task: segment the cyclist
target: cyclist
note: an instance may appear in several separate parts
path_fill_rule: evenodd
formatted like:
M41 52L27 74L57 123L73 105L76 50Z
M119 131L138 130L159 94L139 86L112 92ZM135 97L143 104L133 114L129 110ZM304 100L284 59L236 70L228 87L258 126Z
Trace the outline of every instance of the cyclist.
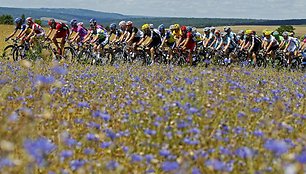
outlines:
M162 37L162 42L160 47L163 48L164 46L168 47L168 50L169 60L172 60L173 56L173 50L175 46L175 42L176 44L173 34L172 35L171 31L167 30L165 33L164 37Z
M205 48L211 45L211 44L214 40L214 36L212 32L210 32L210 27L206 27L202 30L204 31L203 40L203 45Z
M306 49L306 35L304 35L302 42L301 49L302 51Z
M211 45L209 46L215 49L216 50L220 50L222 46L223 42L223 38L221 36L220 30L216 30L215 33L215 38Z
M227 35L231 41L231 43L234 47L234 48L238 47L238 40L236 35L233 31L232 33L232 29L228 26L224 27L224 33L225 31Z
M279 43L274 36L270 35L273 33L271 31L268 30L264 31L264 35L263 44L262 42L264 50L266 51L268 55L271 55L271 57L274 61L275 57L275 53L276 51L279 47Z
M25 31L27 28L26 24L24 24L22 19L18 17L19 18L15 18L14 23L15 23L15 27L14 32L10 34L6 39L5 37L5 41L7 41L11 38L16 34L19 29L20 31L17 36L18 39L24 30ZM29 35L29 32L28 33Z
M122 31L118 29L117 30L117 25L115 23L111 23L113 24L110 24L109 28L110 28L109 36L110 38L113 34L114 36L114 37L111 41L109 38L110 43L117 42L121 36L122 35Z
M69 41L73 42L77 42L78 44L78 45L83 41L85 37L88 33L87 29L83 26L83 22L76 23L78 22L76 20L72 20L71 23L71 28L72 26L71 33L75 32L76 33L74 37Z
M280 35L278 31L273 31L272 35L274 36L276 40L280 43L284 40L283 36ZM283 48L281 47L280 47L281 49Z
M143 36L143 32L137 28L133 26L133 22L131 21L127 21L126 25L127 27L127 36L125 40L125 41L128 45L133 47L135 51L135 49L137 44L141 39Z
M120 29L122 34L118 40L120 42L124 41L128 33L127 34L126 27L126 22L124 21L120 21L119 24Z
M30 42L31 43L33 43L35 38L39 39L44 37L45 36L45 32L44 30L39 24L35 23L31 17L29 17L26 19L27 25L27 27L31 29L31 32L27 35L26 35L24 39Z
M148 37L149 39L145 45L148 49L150 52L151 61L151 65L154 64L154 56L157 46L158 48L161 44L161 40L160 35L153 30L151 29L149 24L145 24L142 26L142 30L144 34L142 39L138 42L138 45L141 45Z
M285 44L283 51L288 54L286 54L286 55L288 59L288 62L286 63L290 64L293 58L298 55L299 44L296 38L289 36L289 33L287 32L283 32L283 34L282 34L284 38L283 42L280 45L281 48L283 44L284 46Z
M161 37L163 38L165 36L166 32L164 24L162 24L158 26L158 30Z
M202 36L200 32L198 32L196 27L193 27L192 30L192 32L196 39L197 44L203 43L202 42Z
M182 42L180 43L180 47L181 45L183 51L187 50L188 52L188 56L186 61L190 63L191 66L193 62L192 58L192 55L195 50L194 50L196 47L196 43L194 37L192 33L192 28L190 27L187 28L186 26L182 26L181 28L182 34Z
M55 45L57 49L58 53L58 54L63 55L64 48L67 38L68 40L69 34L70 34L68 25L62 22L55 22L55 20L54 19L50 19L48 22L48 24L50 27L49 33L47 35L47 39L49 38L53 30L55 30L55 32L52 38L51 39ZM57 39L58 38L60 38L61 39L60 46L59 45Z
M246 30L245 33L245 41L241 47L241 50L247 50L249 59L251 56L253 59L253 64L256 65L256 58L258 53L261 48L261 43L260 39L256 36L252 30Z
M237 35L238 45L241 46L244 44L246 38L245 31L244 30L240 30Z
M86 42L90 40L90 43L96 44L94 46L94 51L97 56L98 60L100 57L100 50L104 51L103 50L104 46L108 44L108 41L109 37L107 31L104 30L104 28L102 28L97 25L90 25L90 27L91 27L89 32L85 38L83 42L85 43Z

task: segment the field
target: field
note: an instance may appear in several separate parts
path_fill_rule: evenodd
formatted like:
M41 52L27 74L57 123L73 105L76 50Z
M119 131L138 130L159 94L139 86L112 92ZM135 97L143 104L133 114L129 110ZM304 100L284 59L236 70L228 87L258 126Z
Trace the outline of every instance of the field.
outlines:
M219 173L254 173L259 174L272 173L299 174L306 173L306 99L306 74L301 72L279 71L274 69L226 67L178 67L157 65L148 67L127 65L95 66L57 62L29 61L11 62L1 60L0 65L0 173L64 173L123 173L190 173L194 174Z

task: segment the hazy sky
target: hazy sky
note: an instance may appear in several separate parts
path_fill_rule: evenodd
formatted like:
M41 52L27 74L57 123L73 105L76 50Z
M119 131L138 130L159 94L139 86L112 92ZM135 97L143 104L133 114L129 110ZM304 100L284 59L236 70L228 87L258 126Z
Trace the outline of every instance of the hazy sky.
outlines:
M67 8L81 8L107 12L115 12L123 14L134 15L157 16L194 17L222 17L245 18L268 19L283 19L302 18L306 18L305 7L306 9L306 0L230 0L174 0L176 1L170 0L115 0L0 0L0 7L37 7L60 8L58 7Z

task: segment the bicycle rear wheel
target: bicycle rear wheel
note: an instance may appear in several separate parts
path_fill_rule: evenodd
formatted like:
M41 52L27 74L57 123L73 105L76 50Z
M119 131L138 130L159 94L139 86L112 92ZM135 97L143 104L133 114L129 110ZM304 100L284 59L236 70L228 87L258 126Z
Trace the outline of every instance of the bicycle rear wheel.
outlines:
M7 45L9 46L5 47L2 55L3 59L11 60L12 59L13 61L13 54L15 47L14 45Z

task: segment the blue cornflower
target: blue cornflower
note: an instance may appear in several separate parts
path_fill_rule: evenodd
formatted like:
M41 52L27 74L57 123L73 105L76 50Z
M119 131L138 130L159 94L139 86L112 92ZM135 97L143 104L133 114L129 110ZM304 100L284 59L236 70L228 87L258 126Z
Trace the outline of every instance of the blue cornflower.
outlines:
M301 154L296 156L296 160L301 163L304 164L306 164L306 151L305 149L302 153L301 151Z
M151 163L151 162L154 158L155 157L151 154L147 154L146 156L145 154L145 158L147 163Z
M112 140L113 140L117 137L116 133L115 133L111 130L110 129L106 129L105 132L106 136L110 138Z
M197 168L193 167L195 168L192 168L192 174L201 174L201 171Z
M97 138L95 134L88 133L86 136L87 140L90 141L98 141L98 136Z
M112 144L112 142L102 142L100 146L102 148L107 148L111 146Z
M85 163L85 161L83 160L77 159L79 160L74 160L70 161L70 166L71 170L75 171L76 170L82 167Z
M226 164L223 162L216 159L211 159L213 160L207 160L205 163L206 166L211 167L216 170L220 171L224 171L226 167Z
M163 162L161 167L164 172L168 172L173 171L179 169L179 167L180 167L178 163L174 161L175 162L169 161L165 161L167 162Z
M116 161L112 160L108 162L106 166L107 169L110 170L115 170L119 165L120 164Z
M159 152L160 156L166 157L170 155L172 153L170 151L165 149L161 149Z
M134 162L138 162L142 161L143 157L140 155L136 154L132 154L131 157L131 161Z
M248 147L240 147L242 148L238 148L235 153L235 154L241 158L252 158L254 155L254 151Z
M289 148L289 147L286 142L281 140L276 140L270 139L265 142L264 146L267 150L271 151L275 154L277 155L281 155L287 152Z
M156 133L156 131L154 130L149 129L145 129L144 132L145 134L150 135L155 135Z
M95 153L95 150L91 148L85 148L83 152L85 155L91 155Z
M63 67L59 66L57 66L53 68L52 69L53 72L58 74L61 75L66 75L67 73L67 69Z
M89 108L90 107L88 102L84 101L85 102L79 102L78 105L79 108Z
M260 130L256 130L252 133L256 136L259 137L263 137L264 135L264 133Z
M129 150L130 149L126 146L123 146L122 148L123 152L127 153Z
M73 155L73 151L69 150L65 150L60 153L60 157L61 161L63 161L68 158L72 156Z
M10 159L6 158L0 158L0 170L5 167L10 167L14 166L14 164Z
M55 78L52 76L46 76L38 75L36 78L36 83L39 83L49 85L54 83L55 82Z
M29 139L25 140L24 145L24 147L28 154L32 156L40 167L45 165L45 157L55 150L56 148L56 147L51 141L46 138L42 137L35 140L31 140Z
M19 115L15 112L14 112L9 116L8 120L12 122L17 121L19 119Z

